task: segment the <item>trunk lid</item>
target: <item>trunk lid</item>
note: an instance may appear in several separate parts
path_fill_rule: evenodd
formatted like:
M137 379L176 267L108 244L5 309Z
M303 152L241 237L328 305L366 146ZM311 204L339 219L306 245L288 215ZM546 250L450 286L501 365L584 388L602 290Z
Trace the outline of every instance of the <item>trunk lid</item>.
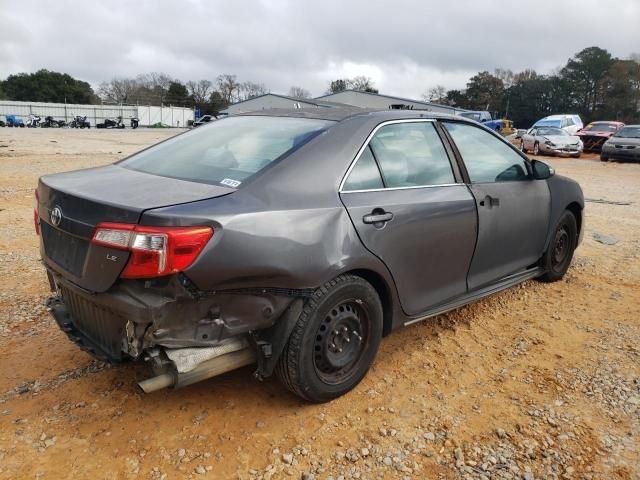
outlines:
M125 266L129 256L127 252L90 243L97 223L105 222L137 224L143 212L147 210L222 196L234 192L232 188L192 182L144 173L114 165L102 167L44 176L40 179L38 187L38 206L41 230L41 255L46 264L66 278L84 289L96 292L104 292L116 281Z

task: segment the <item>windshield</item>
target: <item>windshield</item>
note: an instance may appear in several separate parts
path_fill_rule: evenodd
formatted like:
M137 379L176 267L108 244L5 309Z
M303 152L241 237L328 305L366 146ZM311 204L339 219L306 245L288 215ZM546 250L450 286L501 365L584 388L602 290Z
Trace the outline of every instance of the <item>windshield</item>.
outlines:
M277 159L290 153L335 122L314 119L283 117L251 116L240 116L217 121L173 138L141 152L119 163L123 167L152 174L202 183L219 184L236 188L246 179L255 174Z
M592 123L588 125L587 124L586 130L597 132L614 132L616 131L618 127L614 124L604 123Z
M569 136L569 134L565 131L559 128L551 127L541 127L537 129L537 135L546 136Z
M561 125L561 121L562 120L559 119L555 120L541 120L537 122L534 126L543 126L560 127Z
M616 137L625 138L640 138L640 126L636 126L632 127L624 127L617 132L614 136Z

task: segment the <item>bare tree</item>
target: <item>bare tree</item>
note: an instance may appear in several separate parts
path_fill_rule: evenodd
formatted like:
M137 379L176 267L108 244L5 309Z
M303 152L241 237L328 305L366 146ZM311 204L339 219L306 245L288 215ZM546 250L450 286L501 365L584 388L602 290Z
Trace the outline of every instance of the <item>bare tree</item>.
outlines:
M423 100L434 103L439 104L447 104L447 89L442 85L437 85L434 87L430 88L427 92L422 94Z
M213 85L211 81L207 80L201 80L197 81L189 81L185 84L189 93L196 105L201 105L208 102L211 94L213 91Z
M349 88L359 91L376 91L374 82L371 78L363 75L362 75L351 78L347 81Z
M142 96L147 98L150 103L157 103L161 104L165 101L170 85L174 81L168 74L157 72L149 72L151 73L142 74L137 77L136 80L141 89L146 91L141 91Z
M301 87L297 86L291 86L288 94L290 97L301 98L310 98L311 96L310 92L307 90Z
M240 92L240 84L237 80L236 75L228 74L222 74L217 77L216 82L220 95L223 101L228 105L237 101L238 101Z
M245 81L240 85L239 100L245 100L259 96L267 93L267 90L264 84L260 84L249 81Z
M515 81L515 77L514 72L508 69L496 68L494 71L494 76L500 79L503 83L505 88L509 88L514 85Z
M134 97L139 87L136 81L137 80L125 78L114 78L110 81L101 83L98 89L98 94L102 100L112 103L120 104L135 101Z

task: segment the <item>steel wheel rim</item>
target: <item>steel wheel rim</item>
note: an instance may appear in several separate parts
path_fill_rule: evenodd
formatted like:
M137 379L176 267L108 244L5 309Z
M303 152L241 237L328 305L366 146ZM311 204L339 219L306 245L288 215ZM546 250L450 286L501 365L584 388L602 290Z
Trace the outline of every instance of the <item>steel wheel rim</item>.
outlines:
M314 341L313 361L315 370L322 381L328 384L339 384L349 379L355 372L365 351L369 338L369 317L360 300L352 299L341 302L334 307L326 314L317 330Z
M555 235L552 258L552 265L554 269L564 264L569 253L570 247L570 239L569 234L565 225L562 225L558 230Z

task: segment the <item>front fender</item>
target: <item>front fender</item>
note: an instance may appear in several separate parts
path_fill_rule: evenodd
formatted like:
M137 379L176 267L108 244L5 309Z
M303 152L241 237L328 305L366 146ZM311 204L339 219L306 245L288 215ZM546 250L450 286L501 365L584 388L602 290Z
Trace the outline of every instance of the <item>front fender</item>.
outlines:
M551 197L551 207L549 227L545 244L545 252L548 247L552 239L557 224L564 211L568 209L577 216L579 244L582 238L584 229L583 216L583 212L585 204L583 192L579 184L575 181L569 178L559 175L555 175L547 180L548 185Z

